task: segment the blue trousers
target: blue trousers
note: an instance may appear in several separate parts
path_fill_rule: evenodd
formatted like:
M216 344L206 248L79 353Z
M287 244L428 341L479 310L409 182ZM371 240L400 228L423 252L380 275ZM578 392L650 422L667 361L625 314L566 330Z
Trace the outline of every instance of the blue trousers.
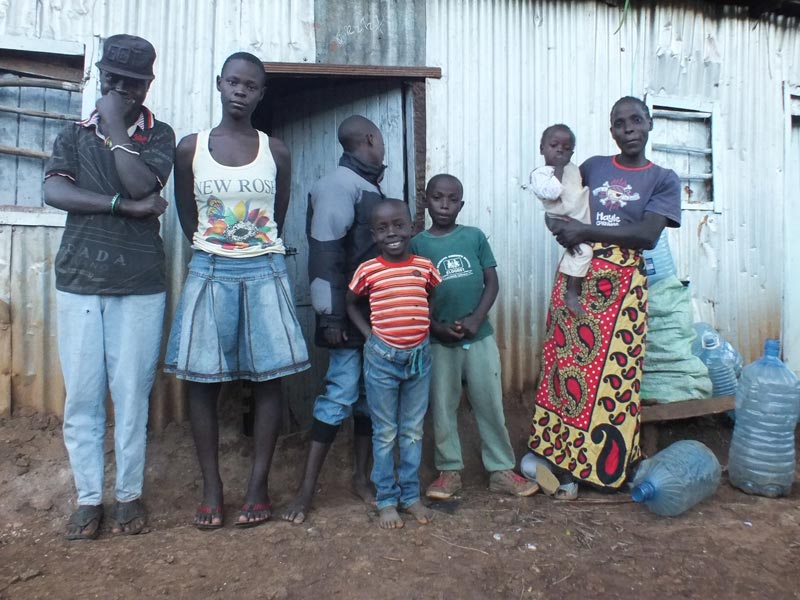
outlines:
M372 334L364 346L364 370L367 401L372 416L373 434L373 466L371 478L376 487L377 508L382 509L391 506L408 507L421 499L418 473L422 451L423 421L428 405L431 357L429 340L425 340L414 348L405 350L393 348ZM395 466L394 453L396 444L399 449L399 462Z
M77 489L79 505L99 505L102 501L104 470L104 439L106 420L105 401L109 389L113 401L115 421L114 438L116 465L116 499L122 503L141 497L144 473L146 434L150 393L155 377L161 342L166 294L111 296L73 294L58 291L57 298L59 356L66 388L63 433Z
M316 398L313 409L314 418L329 425L339 425L353 414L368 415L369 411L363 395L360 390L360 384L362 377L362 348L331 348L329 352L329 365L324 379L325 390Z

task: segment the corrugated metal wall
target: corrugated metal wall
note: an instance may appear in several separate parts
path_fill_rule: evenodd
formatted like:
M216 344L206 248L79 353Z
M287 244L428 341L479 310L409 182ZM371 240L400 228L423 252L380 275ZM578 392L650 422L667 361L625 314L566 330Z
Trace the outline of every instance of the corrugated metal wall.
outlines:
M315 0L315 9L317 62L336 64L357 64L403 66L421 66L425 59L425 30L426 0L349 0L345 2L338 0Z
M461 177L466 192L462 220L485 228L500 264L501 293L493 316L503 357L505 389L513 392L533 385L538 373L541 341L550 287L560 250L545 229L539 204L520 188L532 168L542 163L537 149L541 132L549 123L566 122L577 133L576 163L594 154L610 154L616 151L608 131L610 106L622 95L659 94L716 101L719 113L715 131L721 138L721 151L713 157L721 177L714 181L722 212L684 211L683 227L670 238L682 276L689 277L701 318L711 321L750 360L758 356L765 336L779 336L783 274L782 204L786 195L783 182L785 119L783 111L783 80L800 81L800 41L796 22L769 18L753 21L730 9L709 8L702 3L649 3L643 8L631 8L618 32L621 10L598 2L551 2L434 0L427 7L427 64L442 67L444 78L427 82L428 175L446 171Z
M16 0L0 14L0 35L79 42L87 48L87 90L96 86L96 68L100 37L122 32L140 35L151 41L157 50L156 77L146 101L157 117L171 124L179 137L217 123L220 116L218 96L213 81L227 55L239 50L250 51L265 60L303 63L315 61L314 0L293 0L289 2L262 2L258 0L219 0L212 2L163 2L155 0L96 1L87 4L81 0L40 1ZM61 234L60 228L25 226L1 226L0 233L5 240L0 246L0 277L8 273L11 289L11 326L6 330L0 321L0 350L9 347L13 336L15 354L0 362L0 392L10 384L15 406L62 414L64 394L55 340L53 262ZM169 284L166 332L176 304L188 260L188 245L181 235L174 210L167 210L162 228L168 259ZM180 382L159 372L151 404L151 424L159 428L172 419L185 419ZM92 94L87 92L84 113L93 106ZM6 408L7 396L0 400L0 413ZM171 182L165 191L168 199L172 197Z
M500 265L501 295L493 315L502 352L506 391L518 391L533 384L538 371L541 336L551 283L560 251L546 232L539 204L519 188L538 161L538 138L544 126L560 120L572 125L578 137L576 160L615 150L608 134L608 110L619 95L651 93L710 98L719 104L717 130L724 151L714 156L721 178L713 183L720 198L721 213L685 212L683 228L671 239L683 275L690 277L700 313L712 322L751 360L758 352L763 336L780 334L783 241L781 207L785 194L783 173L785 128L782 81L800 82L800 47L796 21L785 25L777 19L752 20L694 2L632 8L618 33L620 10L595 1L554 2L431 0L425 3L425 63L443 68L443 80L427 82L427 174L450 171L464 181L466 203L461 220L483 227L489 235ZM160 52L148 105L180 135L215 124L220 113L213 82L223 59L234 50L249 50L268 61L316 62L315 1L218 0L208 3L111 0L16 0L0 14L0 34L85 43L89 52L88 65L95 63L99 37L123 31L148 37ZM6 347L9 329L31 341L14 365L15 402L60 414L63 401L51 316L52 265L58 229L20 228L13 234L28 237L6 244L10 227L2 227L3 248L19 248L12 256L0 251L0 272L12 274L17 310L31 313L6 330L0 317L0 350ZM168 320L176 301L188 255L173 212L169 210L164 226L171 282ZM162 374L156 383L151 421L157 426L184 415L177 383ZM419 31L416 23L414 36L406 30L372 42L387 45L377 53L361 52L366 60L391 56L390 43L409 43ZM406 29L421 3L415 3L394 26ZM26 251L39 246L41 254Z

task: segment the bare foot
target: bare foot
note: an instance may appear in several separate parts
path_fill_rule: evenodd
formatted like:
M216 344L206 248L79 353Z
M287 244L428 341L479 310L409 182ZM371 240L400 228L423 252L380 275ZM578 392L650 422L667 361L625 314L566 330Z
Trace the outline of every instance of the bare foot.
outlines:
M352 479L352 490L365 504L375 506L376 498L373 485L367 478L359 474L355 474Z
M298 524L302 524L305 520L311 504L311 497L301 493L300 492L283 512L281 516L282 519L291 523Z
M565 296L565 305L571 313L577 317L585 317L586 313L580 302L580 296L583 279L572 276L567 276L567 288Z
M565 304L568 309L574 316L579 317L585 317L586 313L584 309L580 303L579 297L568 291L565 297Z
M404 523L398 513L396 507L390 506L379 510L379 527L383 529L398 529L404 527Z
M433 520L433 512L420 501L418 501L402 509L403 511L412 515L420 524L427 525Z

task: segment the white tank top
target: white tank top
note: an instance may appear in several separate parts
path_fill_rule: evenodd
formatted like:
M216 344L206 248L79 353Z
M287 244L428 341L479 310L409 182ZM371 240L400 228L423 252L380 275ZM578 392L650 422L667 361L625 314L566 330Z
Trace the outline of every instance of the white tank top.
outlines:
M217 255L238 258L252 257L270 253L285 253L283 242L278 236L277 225L274 219L274 210L277 169L269 147L269 137L258 130L259 148L255 160L247 165L233 167L220 164L214 160L208 149L210 130L198 132L193 163L194 191L199 221L193 237L193 248Z

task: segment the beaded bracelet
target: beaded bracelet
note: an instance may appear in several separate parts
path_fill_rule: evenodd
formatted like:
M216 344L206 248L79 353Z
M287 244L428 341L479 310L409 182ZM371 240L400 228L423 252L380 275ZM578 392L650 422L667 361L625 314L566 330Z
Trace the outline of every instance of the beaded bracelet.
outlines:
M117 193L112 197L110 207L110 211L112 215L114 215L116 210L117 205L121 197L121 193Z

